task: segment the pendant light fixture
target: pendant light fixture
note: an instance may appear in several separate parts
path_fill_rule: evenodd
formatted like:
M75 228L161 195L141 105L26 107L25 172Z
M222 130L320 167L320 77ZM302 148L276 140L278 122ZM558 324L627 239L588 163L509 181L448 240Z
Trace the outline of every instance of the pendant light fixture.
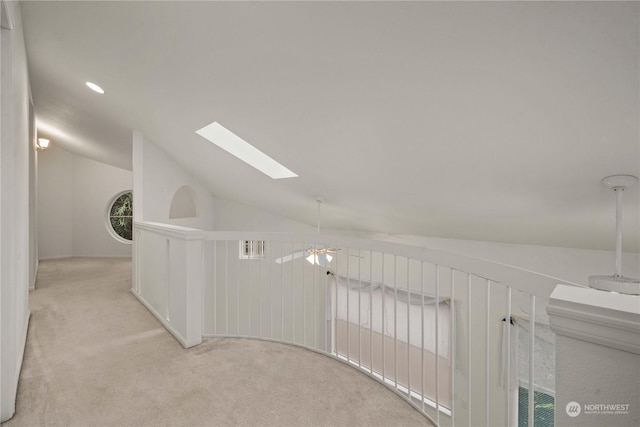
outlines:
M624 191L639 181L637 177L630 175L614 175L603 178L602 182L605 186L614 191L616 195L616 273L612 276L597 275L589 277L589 286L592 288L612 292L634 295L640 295L640 280L622 276L622 196Z

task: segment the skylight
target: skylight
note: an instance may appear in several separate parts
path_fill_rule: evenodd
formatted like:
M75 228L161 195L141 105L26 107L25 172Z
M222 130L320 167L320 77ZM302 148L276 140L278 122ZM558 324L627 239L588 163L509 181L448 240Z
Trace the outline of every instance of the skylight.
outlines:
M195 132L196 133L243 161L265 174L274 179L297 177L298 175L288 169L276 161L216 122L214 122Z

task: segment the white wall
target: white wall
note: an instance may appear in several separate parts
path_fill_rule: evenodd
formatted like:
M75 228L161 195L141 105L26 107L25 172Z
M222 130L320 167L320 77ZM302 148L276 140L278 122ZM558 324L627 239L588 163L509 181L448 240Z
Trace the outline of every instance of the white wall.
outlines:
M73 208L73 250L74 256L122 256L131 257L132 245L117 240L110 234L108 225L106 221L108 210L115 195L124 191L132 190L132 172L82 157L74 156L73 163Z
M132 189L132 172L78 156L57 148L53 142L47 150L39 152L38 167L38 194L39 255L41 259L80 256L96 257L100 256L131 257L131 245L117 240L110 234L107 221L107 211L115 195L123 191Z
M19 3L2 1L1 7L6 6L9 13L2 12L3 27L0 35L1 84L0 204L0 358L0 418L3 422L15 413L15 396L24 352L29 313L28 301L30 256L29 239L30 214L29 209L29 151L32 147L29 128L29 106L30 92L26 56ZM8 17L13 17L13 29L4 29Z
M137 221L159 222L207 230L275 231L308 232L316 228L260 209L225 199L218 198L211 194L199 180L191 175L180 165L154 143L145 137L142 133L135 131L133 137L134 191L134 214ZM198 216L194 218L169 219L172 198L180 188L186 184L194 195Z
M155 144L138 131L134 131L133 136L134 203L134 214L136 221L144 221L165 223L207 230L213 229L214 207L214 199L199 181L188 173L177 163ZM193 218L169 219L171 203L176 192L185 185L189 186L195 196L195 203L198 216Z
M640 394L638 383L640 376L640 358L638 354L606 346L598 345L558 334L556 342L557 366L557 392L555 412L556 416L555 424L565 427L595 427L604 426L631 427L640 425L640 410L638 405ZM586 405L627 405L622 413L613 414L591 409ZM566 407L569 402L581 403L581 413L576 417L567 416Z
M308 224L304 224L288 218L268 212L258 208L226 199L215 198L215 225L214 230L235 231L262 231L285 232L315 232L317 228Z
M36 136L35 113L32 99L30 100L29 119L30 123L29 130L30 149L28 154L29 156L29 245L29 282L30 290L35 289L35 284L38 267L39 258L38 253L38 238L37 215L37 163Z
M73 154L51 145L46 151L38 153L38 244L39 256L43 258L69 257L73 256L73 223L72 219L73 195Z

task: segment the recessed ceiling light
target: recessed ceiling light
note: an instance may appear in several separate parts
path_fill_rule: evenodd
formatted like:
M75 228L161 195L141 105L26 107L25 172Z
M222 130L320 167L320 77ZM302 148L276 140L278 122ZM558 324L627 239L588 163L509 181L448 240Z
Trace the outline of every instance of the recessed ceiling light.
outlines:
M96 92L100 94L104 94L105 93L103 89L99 86L94 83L90 82L86 82L86 85L91 89Z
M214 122L195 132L196 133L270 177L274 179L297 177L298 175L288 169L218 123Z
M49 139L43 138L38 138L38 146L42 149L46 149L49 145L50 142Z

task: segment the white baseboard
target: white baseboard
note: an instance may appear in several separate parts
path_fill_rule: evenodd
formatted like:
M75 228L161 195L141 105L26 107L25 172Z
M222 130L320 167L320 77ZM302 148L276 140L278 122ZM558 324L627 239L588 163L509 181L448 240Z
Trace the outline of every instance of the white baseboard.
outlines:
M39 260L37 261L49 260L64 259L74 257L71 255L62 255L60 256L43 257L39 257Z
M103 255L98 254L90 255L84 254L82 255L74 255L73 258L124 258L132 258L132 255L115 255L111 254Z
M38 272L39 266L39 259L36 259L35 262L35 268L33 280L30 284L29 287L29 291L34 291L37 279Z
M12 384L12 393L14 397L14 400L11 412L10 414L4 413L2 414L1 421L4 422L12 418L15 413L15 400L17 397L17 390L23 363L26 345L26 341L29 327L31 312L27 310L25 322L24 329L20 337L20 342L19 347L20 353L16 365L16 369L14 373L14 380Z
M16 393L17 389L18 382L22 367L25 351L28 332L30 320L31 313L29 309L26 314L25 326L23 332L21 336L20 347L20 353L17 366L16 375Z
M62 255L64 256L41 257L40 256L39 261L48 260L54 260L74 258L132 258L132 255Z

